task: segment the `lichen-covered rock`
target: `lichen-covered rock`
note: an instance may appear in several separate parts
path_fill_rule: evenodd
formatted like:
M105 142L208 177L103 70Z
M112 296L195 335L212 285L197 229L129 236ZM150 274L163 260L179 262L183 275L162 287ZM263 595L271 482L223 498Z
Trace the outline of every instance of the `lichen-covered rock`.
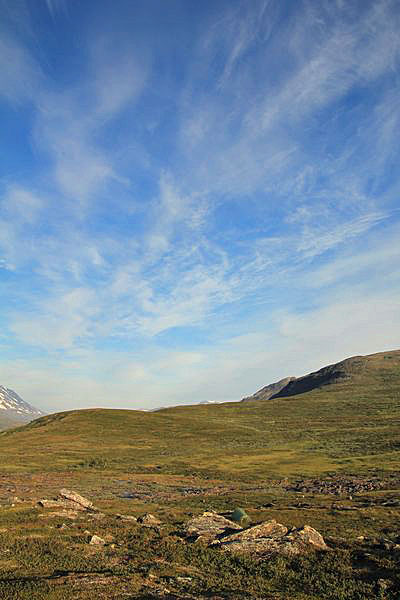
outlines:
M86 509L93 509L93 503L89 500L77 493L66 489L62 489L61 491L60 489L60 495L61 497L71 501L81 506Z
M66 509L84 511L87 509L80 504L72 501L73 500L61 499L54 500L48 499L41 499L36 503L40 506L44 508L51 508Z
M221 543L249 541L256 539L271 538L273 539L280 538L287 534L288 528L274 520L270 520L255 526L248 528L224 537L221 539Z
M287 535L285 539L294 546L297 546L300 554L303 549L307 550L309 549L320 550L327 550L328 548L321 534L316 530L308 525L305 525L302 527L294 530Z
M328 550L328 547L320 533L308 525L288 532L288 528L274 520L271 520L231 535L224 536L220 539L214 541L212 545L217 546L225 551L245 553L256 556L263 557L267 557L277 554L292 556L302 554L315 550Z
M224 534L234 531L241 531L242 529L238 524L231 521L213 511L208 511L200 515L189 520L185 525L184 532L187 537L200 538L209 542Z

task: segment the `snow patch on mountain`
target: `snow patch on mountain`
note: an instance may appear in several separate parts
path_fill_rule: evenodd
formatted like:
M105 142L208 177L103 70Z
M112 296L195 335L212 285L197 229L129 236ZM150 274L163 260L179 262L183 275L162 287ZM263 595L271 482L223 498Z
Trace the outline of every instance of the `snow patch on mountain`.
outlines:
M44 415L44 413L29 404L22 399L17 393L10 389L0 385L0 409L11 413L11 412L21 417L31 417L32 419Z

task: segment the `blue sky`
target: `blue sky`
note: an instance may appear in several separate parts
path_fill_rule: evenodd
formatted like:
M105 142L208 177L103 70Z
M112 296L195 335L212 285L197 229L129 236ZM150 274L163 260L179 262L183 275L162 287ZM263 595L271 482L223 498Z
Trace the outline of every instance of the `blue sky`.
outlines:
M0 0L0 284L0 383L16 390L25 400L48 410L95 406L144 408L183 403L236 400L281 377L301 374L349 356L400 347L400 172L399 168L400 94L400 6L396 0L251 0L70 1L64 0Z

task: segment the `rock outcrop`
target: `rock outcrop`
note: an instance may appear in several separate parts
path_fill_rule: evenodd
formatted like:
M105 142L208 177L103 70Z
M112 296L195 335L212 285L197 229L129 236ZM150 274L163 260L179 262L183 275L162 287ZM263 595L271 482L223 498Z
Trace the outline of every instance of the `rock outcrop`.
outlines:
M209 543L222 535L236 531L241 531L242 527L236 523L213 511L208 511L199 516L194 517L187 522L184 529L184 533L186 537L196 540L202 540Z
M269 557L275 554L290 556L298 555L317 550L328 550L328 547L320 533L308 525L288 531L287 527L273 520L271 520L234 534L223 537L219 540L215 540L211 545L216 546L225 551L235 552L249 554L256 556Z
M89 512L94 516L99 516L103 513L99 513L91 501L77 493L66 489L61 489L59 495L59 497L55 499L41 499L36 503L43 508L56 509L56 511L47 514L47 516L60 516L68 518L76 518L79 513Z
M71 501L85 509L90 509L88 510L94 509L92 502L79 494L75 492L65 489L60 490L61 497Z
M226 551L247 554L261 558L266 558L276 554L291 556L302 554L312 551L325 551L329 549L320 533L308 525L290 530L284 525L273 519L245 529L215 512L210 511L192 519L185 524L184 531L185 536L194 541L203 541L213 547Z

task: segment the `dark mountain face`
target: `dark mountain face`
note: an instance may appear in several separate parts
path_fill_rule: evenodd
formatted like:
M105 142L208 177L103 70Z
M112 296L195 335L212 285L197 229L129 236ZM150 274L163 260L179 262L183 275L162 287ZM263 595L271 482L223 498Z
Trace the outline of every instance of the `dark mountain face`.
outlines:
M287 377L276 382L268 385L264 387L251 396L246 397L241 400L241 402L244 402L260 400L267 400L277 394L291 382L295 380L295 377Z
M371 382L371 384L381 381L384 383L387 378L391 379L396 376L396 365L400 365L400 350L390 351L364 356L355 356L322 368L317 371L295 379L290 382L272 397L275 398L288 397L308 392L318 388L337 384L350 383L356 384L362 378L364 383ZM399 372L399 384L400 382L400 370Z
M308 392L322 387L346 383L356 383L363 379L364 384L368 382L374 383L387 381L397 377L400 385L400 350L395 350L364 356L355 356L322 368L316 371L298 378L288 377L277 382L264 387L251 396L244 398L241 402L261 400L268 400L273 398L288 397Z

